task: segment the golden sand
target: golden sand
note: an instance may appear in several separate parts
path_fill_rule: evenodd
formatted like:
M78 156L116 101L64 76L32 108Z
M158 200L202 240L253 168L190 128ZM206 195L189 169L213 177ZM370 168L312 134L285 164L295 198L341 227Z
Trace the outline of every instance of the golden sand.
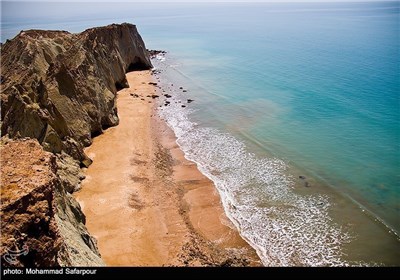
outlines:
M150 71L128 72L127 78L131 88L121 90L118 94L117 105L120 122L118 126L107 129L103 134L95 138L92 145L85 150L94 163L85 171L86 177L82 184L82 190L74 194L82 207L87 219L88 231L97 238L100 252L106 264L110 266L169 266L246 265L257 266L261 264L255 252L241 237L224 213L218 193L211 181L199 172L195 164L185 159L183 153L176 144L173 132L155 113L156 101L147 95L157 94L157 87L148 83L154 81Z

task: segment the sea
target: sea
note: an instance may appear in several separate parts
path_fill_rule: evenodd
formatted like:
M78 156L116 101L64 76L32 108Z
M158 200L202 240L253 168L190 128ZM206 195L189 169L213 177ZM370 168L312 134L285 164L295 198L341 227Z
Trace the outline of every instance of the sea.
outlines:
M200 171L213 181L220 195L226 213L241 235L257 252L264 266L400 266L400 2L260 3L108 3L2 2L1 39L3 43L25 29L52 29L79 32L91 27L126 22L135 23L148 48L167 51L153 59L160 87L173 96L169 106L159 105L157 112L173 130L186 157L196 163Z

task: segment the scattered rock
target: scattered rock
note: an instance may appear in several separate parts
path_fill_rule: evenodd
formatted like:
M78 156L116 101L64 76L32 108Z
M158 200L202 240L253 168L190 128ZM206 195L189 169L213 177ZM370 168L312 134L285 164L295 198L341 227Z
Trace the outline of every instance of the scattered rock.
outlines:
M240 252L237 252L233 250L222 250L214 246L209 242L205 240L199 236L193 234L190 241L186 243L182 246L181 252L178 257L181 262L186 266L190 266L223 267L240 267L249 266L250 262L247 258L242 256Z
M147 50L150 55L151 58L155 58L156 56L160 54L164 55L168 52L161 50Z
M195 100L189 99L187 99L187 103L190 103L194 101Z
M182 108L187 107L185 105L181 105L181 107L184 107Z
M163 95L167 98L171 98L172 96L168 94L165 94Z
M300 179L304 180L305 178L306 180L306 177L302 175L300 175L299 178Z

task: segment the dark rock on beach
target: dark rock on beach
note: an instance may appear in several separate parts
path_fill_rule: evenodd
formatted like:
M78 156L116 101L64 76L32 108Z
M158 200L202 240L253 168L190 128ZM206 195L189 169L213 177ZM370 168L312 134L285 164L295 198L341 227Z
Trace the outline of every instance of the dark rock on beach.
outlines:
M149 53L151 58L155 58L156 56L160 54L165 55L166 53L166 51L160 50L147 50Z

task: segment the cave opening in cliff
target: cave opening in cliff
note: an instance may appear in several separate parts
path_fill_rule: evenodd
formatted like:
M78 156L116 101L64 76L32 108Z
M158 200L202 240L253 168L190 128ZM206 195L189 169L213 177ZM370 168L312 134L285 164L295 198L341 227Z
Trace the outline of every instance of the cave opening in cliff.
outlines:
M115 84L116 90L119 91L127 87L123 82L116 81Z
M150 69L149 65L148 64L144 62L140 59L136 57L135 57L134 61L130 63L126 71L128 74L128 72L137 71L146 70Z
M102 134L103 134L103 130L102 129L98 129L96 130L91 132L91 138L94 138Z

